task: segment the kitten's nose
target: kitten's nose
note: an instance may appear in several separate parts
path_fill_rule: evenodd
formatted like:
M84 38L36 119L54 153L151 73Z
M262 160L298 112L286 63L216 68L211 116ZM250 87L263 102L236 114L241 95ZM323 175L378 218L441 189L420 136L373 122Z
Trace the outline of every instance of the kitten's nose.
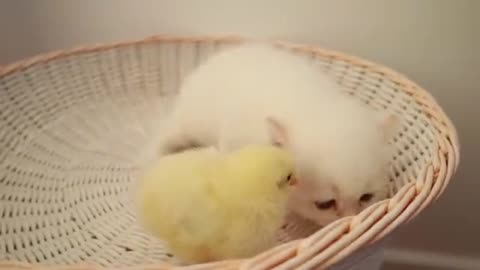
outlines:
M348 208L340 209L339 208L339 213L342 217L349 216L353 216L357 214L358 213L358 209L356 208L350 207L346 207Z

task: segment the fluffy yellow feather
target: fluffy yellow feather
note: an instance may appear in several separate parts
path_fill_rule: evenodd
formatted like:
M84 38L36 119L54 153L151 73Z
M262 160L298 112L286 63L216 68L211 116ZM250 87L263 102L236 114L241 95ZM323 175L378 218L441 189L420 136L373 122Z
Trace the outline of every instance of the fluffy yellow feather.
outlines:
M215 150L204 148L192 149L163 157L146 172L140 181L137 197L139 219L147 231L167 242L174 255L185 263L201 263L218 260L241 258L254 255L271 247L275 241L275 234L285 219L287 200L291 185L295 184L293 160L287 152L274 146L256 146L250 145L229 154L221 154Z

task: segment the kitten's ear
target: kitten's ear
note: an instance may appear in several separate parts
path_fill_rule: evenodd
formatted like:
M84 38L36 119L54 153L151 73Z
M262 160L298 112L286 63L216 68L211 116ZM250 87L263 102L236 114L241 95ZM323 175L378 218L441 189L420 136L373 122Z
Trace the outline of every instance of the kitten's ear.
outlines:
M272 117L267 117L266 120L268 134L272 144L275 145L282 147L286 145L288 142L288 133L286 127L279 121L276 118Z
M396 115L391 113L381 113L379 116L379 126L382 131L383 132L385 141L390 141L400 129L401 125L399 116Z

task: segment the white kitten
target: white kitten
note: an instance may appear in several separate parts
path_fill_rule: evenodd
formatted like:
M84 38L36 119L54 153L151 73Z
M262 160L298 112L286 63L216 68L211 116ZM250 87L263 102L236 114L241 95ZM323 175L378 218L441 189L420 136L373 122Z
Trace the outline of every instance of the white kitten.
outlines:
M294 154L299 182L296 192L292 195L290 205L296 213L323 226L341 217L355 214L373 202L386 198L388 191L387 168L391 156L388 142L398 124L398 119L391 115L382 114L369 109L360 102L342 93L339 86L318 68L303 58L265 44L246 44L220 52L198 68L186 78L181 88L177 103L168 120L159 152L165 154L197 145L213 145L226 152L248 143L273 143L286 148Z

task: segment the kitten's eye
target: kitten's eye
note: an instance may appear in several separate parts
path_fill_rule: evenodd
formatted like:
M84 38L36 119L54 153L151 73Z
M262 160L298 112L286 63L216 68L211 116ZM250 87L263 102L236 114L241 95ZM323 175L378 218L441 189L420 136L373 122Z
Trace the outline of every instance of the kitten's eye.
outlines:
M326 201L322 202L318 201L315 201L315 205L317 208L318 209L324 210L329 209L336 206L336 202L335 199L333 199Z
M370 201L371 201L371 199L375 196L371 193L367 193L363 194L360 198L360 202L366 203Z

